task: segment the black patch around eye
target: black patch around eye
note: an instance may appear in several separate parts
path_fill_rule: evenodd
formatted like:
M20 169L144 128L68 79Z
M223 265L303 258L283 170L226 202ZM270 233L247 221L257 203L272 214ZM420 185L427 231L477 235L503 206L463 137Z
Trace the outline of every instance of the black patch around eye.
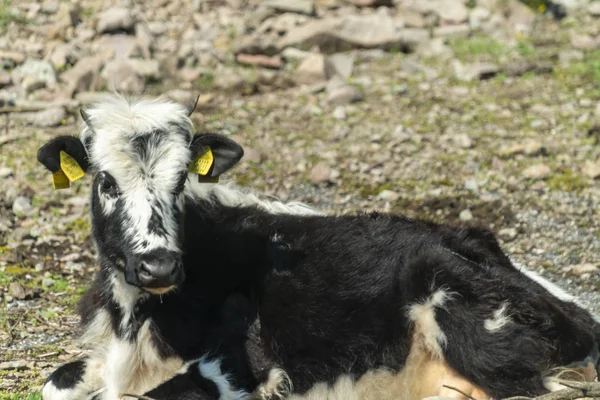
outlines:
M100 192L108 197L115 198L119 196L119 189L115 179L107 172L101 172L99 176L99 181L98 179L99 184Z

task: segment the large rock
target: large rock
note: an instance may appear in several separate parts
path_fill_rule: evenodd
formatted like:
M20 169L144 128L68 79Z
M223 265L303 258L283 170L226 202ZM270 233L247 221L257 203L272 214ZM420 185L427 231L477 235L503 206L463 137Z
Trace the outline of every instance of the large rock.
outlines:
M52 65L48 61L29 59L26 62L14 70L12 74L12 79L16 82L22 83L27 78L43 82L47 86L52 86L56 84L57 80L56 74Z
M66 84L68 94L72 97L75 93L98 89L100 84L99 75L100 70L105 62L105 58L98 56L91 56L80 59L75 66L61 75L60 80Z
M54 23L49 30L47 35L48 39L64 39L65 37L66 30L71 27L76 25L80 19L80 7L73 5L64 2L60 4L57 12Z
M289 31L279 42L279 48L294 47L306 50L314 46L319 46L323 52L333 53L353 48L377 48L402 47L406 45L405 38L397 31L395 21L388 15L382 12L378 12L370 15L350 15L343 17L327 18L312 21L302 26Z
M588 7L588 11L592 16L596 17L600 17L600 2L596 1L594 1L590 3Z
M0 70L0 88L2 88L8 86L12 84L12 79L10 73L4 70Z
M113 60L106 64L101 74L102 78L106 80L108 87L114 88L118 91L133 93L141 93L145 88L145 84L143 78L137 74L131 64L126 60Z
M408 7L418 11L423 14L437 14L444 23L456 24L465 22L468 18L468 11L463 2L459 0L412 0L406 2Z
M62 125L64 120L67 118L67 113L63 107L53 107L39 112L23 113L19 114L18 118L25 123L39 127L54 127Z
M97 29L100 33L106 33L124 31L130 32L134 29L135 21L131 12L129 9L121 7L113 7L101 12L98 18Z
M93 42L93 45L98 48L98 52L106 53L107 54L111 53L113 58L117 59L139 57L144 56L138 39L135 37L123 34L117 34L113 35L103 35Z
M263 6L274 9L278 11L299 13L309 15L313 15L315 11L314 0L266 0L262 2Z

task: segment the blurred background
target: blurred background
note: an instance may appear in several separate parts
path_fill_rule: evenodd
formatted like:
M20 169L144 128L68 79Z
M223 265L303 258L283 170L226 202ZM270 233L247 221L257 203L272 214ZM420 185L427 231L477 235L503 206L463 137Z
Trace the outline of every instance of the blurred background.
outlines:
M192 117L198 130L228 134L243 145L247 153L241 165L227 175L239 185L287 200L300 200L327 211L381 210L439 221L487 226L497 233L505 250L514 258L576 294L598 314L600 307L600 1L579 0L533 1L505 0L167 0L128 1L74 0L0 0L0 395L0 399L40 399L39 387L53 367L82 354L73 339L78 333L75 305L96 271L88 214L89 177L76 182L70 190L53 191L50 176L35 159L39 145L59 134L78 134L80 127L78 109L100 98L111 87L122 93L161 94L184 104L200 93L200 104Z

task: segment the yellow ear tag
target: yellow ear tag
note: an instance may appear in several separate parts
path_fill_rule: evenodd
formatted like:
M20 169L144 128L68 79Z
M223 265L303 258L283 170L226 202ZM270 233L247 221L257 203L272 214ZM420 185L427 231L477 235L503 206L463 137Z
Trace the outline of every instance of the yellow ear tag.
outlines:
M207 175L210 169L213 164L214 160L213 154L210 148L208 148L207 151L200 156L193 160L189 167L189 172L193 172L203 176Z
M86 174L75 159L65 152L61 150L60 153L60 165L63 172L70 182L73 182L83 177Z
M62 170L59 170L53 173L52 172L52 177L54 189L66 189L70 187L70 182L67 176L66 176Z

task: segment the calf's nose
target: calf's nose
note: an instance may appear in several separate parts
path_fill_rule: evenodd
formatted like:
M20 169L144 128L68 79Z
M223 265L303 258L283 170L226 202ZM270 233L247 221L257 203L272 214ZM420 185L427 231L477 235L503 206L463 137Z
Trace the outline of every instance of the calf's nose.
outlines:
M141 286L147 288L167 288L179 284L181 279L182 271L182 265L180 257L176 255L163 255L151 257L143 257L140 263L138 271L138 279Z

